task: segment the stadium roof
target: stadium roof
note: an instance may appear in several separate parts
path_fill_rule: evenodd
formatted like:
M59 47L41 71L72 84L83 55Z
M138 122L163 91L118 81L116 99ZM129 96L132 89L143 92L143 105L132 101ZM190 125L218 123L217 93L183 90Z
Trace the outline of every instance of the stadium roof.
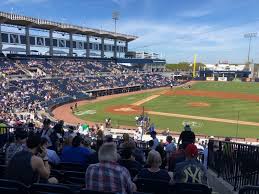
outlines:
M43 19L41 19L14 14L12 13L0 12L0 22L3 23L14 25L23 26L28 26L45 30L53 30L62 32L71 33L94 36L99 37L104 37L114 39L118 39L124 41L132 41L138 38L137 36L130 35L112 32L98 29L90 28L74 25L59 22L55 22Z

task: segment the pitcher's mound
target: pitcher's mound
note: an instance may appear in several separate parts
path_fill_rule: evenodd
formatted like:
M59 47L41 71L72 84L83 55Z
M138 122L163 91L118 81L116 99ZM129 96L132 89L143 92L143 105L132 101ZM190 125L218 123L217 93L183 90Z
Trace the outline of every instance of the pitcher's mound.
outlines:
M129 115L139 115L143 113L143 108L139 106L129 105L119 105L115 106L111 106L107 108L106 107L106 112L114 113L117 114L115 113L122 115L120 114Z
M190 106L193 107L210 107L210 104L203 102L191 102L187 104Z

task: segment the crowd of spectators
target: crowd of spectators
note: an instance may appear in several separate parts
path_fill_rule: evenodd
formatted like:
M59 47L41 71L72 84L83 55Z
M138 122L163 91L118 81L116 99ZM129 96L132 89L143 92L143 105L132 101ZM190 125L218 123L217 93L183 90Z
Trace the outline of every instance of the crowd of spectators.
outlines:
M153 143L149 147L147 142L136 141L127 134L124 134L122 138L113 139L112 136L106 135L106 137L100 129L92 136L80 134L73 128L67 131L64 129L62 120L52 127L49 120L45 118L43 127L39 129L32 128L28 131L21 128L14 131L14 137L3 150L6 160L6 178L13 180L19 181L28 186L38 182L43 182L53 184L61 183L62 181L51 173L53 169L58 169L58 166L66 163L72 165L79 165L81 169L85 169L85 174L84 187L89 190L108 192L131 193L137 190L138 181L147 179L155 181L161 181L169 184L180 183L191 183L207 185L207 174L206 169L201 162L197 159L199 154L195 143L195 139L188 143L184 142L180 139L179 146L172 141L172 136L167 136L166 142L158 141L154 131L151 135ZM187 135L183 132L182 139L185 139Z
M159 74L155 73L138 74L126 67L112 62L99 62L92 60L58 59L23 59L17 60L15 59L1 58L0 63L0 68L1 72L0 77L0 120L6 120L10 123L10 120L17 120L17 114L28 112L34 114L38 111L44 108L41 103L67 96L73 98L76 96L85 96L85 91L89 91L103 89L109 89L121 87L126 87L139 85L145 88L152 88L170 85L170 79ZM31 77L25 76L21 76L20 71L24 74L30 72ZM35 68L40 70L35 71ZM11 76L16 75L16 77Z

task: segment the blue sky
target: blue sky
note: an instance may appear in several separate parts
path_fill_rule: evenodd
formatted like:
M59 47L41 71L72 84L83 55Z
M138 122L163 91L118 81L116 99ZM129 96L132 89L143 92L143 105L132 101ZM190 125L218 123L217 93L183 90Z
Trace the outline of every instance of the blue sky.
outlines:
M130 49L142 51L153 51L159 53L166 57L168 62L191 61L194 54L198 54L198 60L205 63L215 63L221 60L227 60L233 63L243 63L247 60L248 40L244 38L244 34L250 32L258 32L259 28L259 0L1 0L0 10L31 16L81 25L109 30L115 29L111 17L111 13L115 10L120 12L120 19L118 25L118 32L136 35L140 38L130 44ZM252 41L252 48L251 57L255 62L259 63L259 37Z

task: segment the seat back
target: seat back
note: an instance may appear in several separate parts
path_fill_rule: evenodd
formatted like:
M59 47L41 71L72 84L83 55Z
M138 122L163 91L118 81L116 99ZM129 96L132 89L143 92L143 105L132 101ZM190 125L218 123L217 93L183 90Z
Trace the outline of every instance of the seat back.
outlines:
M64 181L66 184L70 184L85 185L85 172L68 171L67 171L64 171Z
M60 170L69 171L85 172L88 166L89 165L85 166L81 165L82 164L74 163L70 163L62 162L59 164L59 168Z
M136 182L136 185L139 192L145 192L157 194L166 194L168 193L168 189L169 183L164 181L155 180L149 179L142 179L138 178Z
M80 190L80 194L117 194L112 192L107 192L93 191L85 189L81 189L83 190Z
M246 186L242 187L239 191L239 194L259 194L259 186Z
M0 193L17 194L28 194L29 192L28 187L21 183L17 181L10 180L4 179L0 179Z
M170 194L210 194L212 193L212 189L205 185L201 184L182 183L176 183L176 184L169 186Z
M68 187L63 185L57 184L58 185L52 184L44 184L36 183L32 185L30 189L30 192L34 194L71 194L73 193L71 189Z
M4 179L6 175L6 171L7 167L6 165L0 165L0 173L1 171L0 175L0 179Z

